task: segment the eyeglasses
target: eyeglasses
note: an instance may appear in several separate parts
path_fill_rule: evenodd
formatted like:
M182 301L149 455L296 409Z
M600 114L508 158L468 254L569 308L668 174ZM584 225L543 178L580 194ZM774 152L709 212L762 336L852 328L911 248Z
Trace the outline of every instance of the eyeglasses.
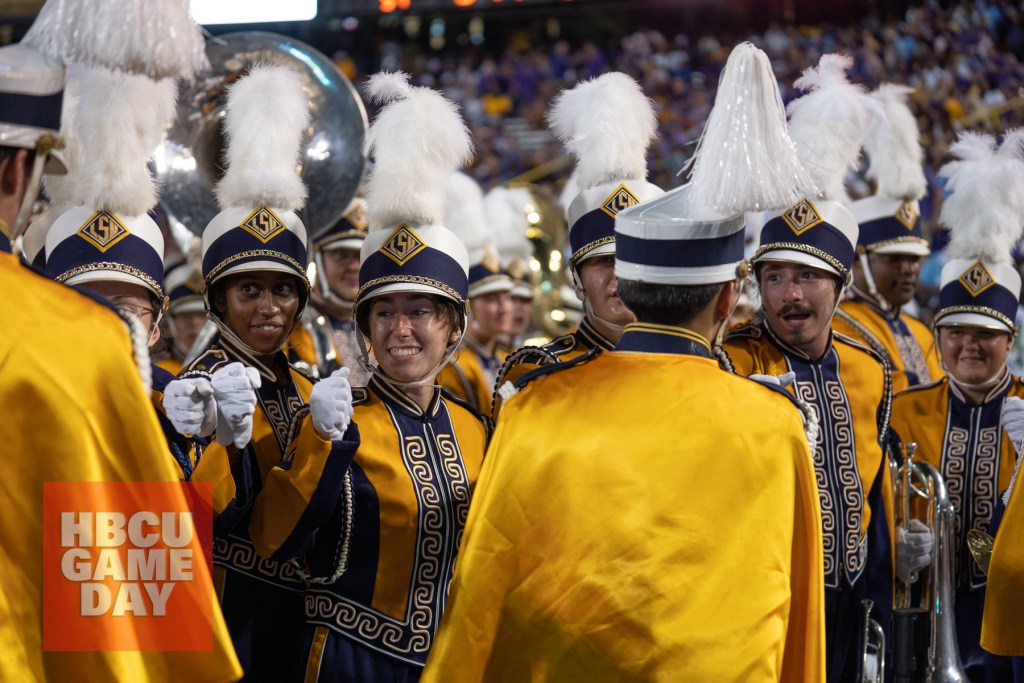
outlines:
M151 308L139 305L115 303L116 308L123 313L129 313L137 317L142 321L144 317L148 315L151 319L156 319L156 312Z

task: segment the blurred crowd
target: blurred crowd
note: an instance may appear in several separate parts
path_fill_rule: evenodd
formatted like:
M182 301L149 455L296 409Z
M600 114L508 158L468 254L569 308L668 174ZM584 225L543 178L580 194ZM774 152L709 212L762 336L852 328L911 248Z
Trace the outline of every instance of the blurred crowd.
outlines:
M651 149L649 179L666 190L683 182L677 174L692 153L714 101L717 79L734 44L746 39L765 50L772 60L785 102L796 96L792 82L824 53L842 51L856 60L850 79L872 89L882 82L898 82L916 87L912 105L918 116L930 189L921 206L926 231L940 252L945 236L936 223L943 190L937 172L957 131L964 129L998 132L1024 124L1024 99L1018 91L1024 84L1024 11L1017 3L1003 0L965 0L947 5L934 0L909 8L901 19L884 20L872 16L851 25L772 26L760 34L669 35L649 28L625 35L613 45L556 41L546 44L539 35L534 43L513 40L499 58L490 58L473 46L441 52L420 51L410 44L384 43L372 71L403 69L419 83L439 88L461 105L473 133L477 154L472 173L486 189L517 177L551 185L556 193L571 169L558 142L547 129L544 116L552 99L562 89L612 69L635 76L657 105L661 136ZM941 269L941 254L923 267L920 300L926 308ZM871 193L866 183L854 175L848 184L852 197Z

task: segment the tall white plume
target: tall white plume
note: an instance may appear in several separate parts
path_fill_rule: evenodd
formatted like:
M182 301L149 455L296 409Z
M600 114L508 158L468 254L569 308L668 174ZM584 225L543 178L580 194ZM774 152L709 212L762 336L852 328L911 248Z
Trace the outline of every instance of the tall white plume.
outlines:
M914 88L892 83L883 83L872 93L872 97L879 101L884 109L884 119L869 127L864 143L864 150L868 157L870 165L867 172L867 178L877 183L877 193L894 199L917 200L924 196L927 186L923 164L923 151L920 145L918 123L906 102Z
M128 73L146 75L155 79L172 78L193 79L197 72L209 69L202 32L191 16L189 9L190 0L47 0L21 43L67 63L79 63L91 67L100 67Z
M997 146L995 138L989 135L964 131L948 151L959 160L947 163L940 170L940 175L946 178L948 194L942 205L940 222L951 230L951 239L946 251L950 259L981 259L991 263L1008 263L1012 261L1011 250L1024 231L1024 129L1016 129L1007 133L1001 146Z
M363 154L374 157L366 188L370 231L388 229L400 222L413 222L421 224L440 224L445 214L450 176L471 160L472 148L468 130L459 113L457 105L430 88L410 86L406 73L377 73L370 78L366 89L369 99L383 106L367 132Z
M222 209L233 206L265 206L295 211L304 206L307 192L299 174L301 148L309 125L308 101L298 75L287 66L254 66L249 73L229 88L227 99L225 125L227 141L226 161L227 169L216 189L216 196Z
M842 202L849 201L844 186L844 179L848 171L856 167L868 127L878 121L883 114L880 103L871 97L862 86L849 83L845 73L852 65L852 58L839 54L827 54L822 56L817 67L805 69L802 76L794 82L795 86L807 94L789 103L787 110L790 118L790 133L796 144L801 161L811 174L822 198Z
M514 260L525 264L533 253L533 247L526 234L529 223L527 216L528 212L537 210L529 191L523 187L508 188L499 186L492 189L484 196L484 208L488 222L492 227L492 231L495 237L495 245L502 261L506 266Z
M552 129L577 161L576 173L580 191L616 180L645 180L647 175L646 152L656 134L657 123L653 105L635 80L623 73L611 72L588 81L581 82L571 89L562 91L556 98L548 114L548 121Z
M448 207L442 223L459 238L467 249L470 265L480 262L485 248L495 246L494 236L491 232L484 209L484 197L482 189L474 179L464 173L456 172L450 176L448 187Z
M68 89L72 91L71 108L63 120L64 130L69 142L67 152L69 171L63 181L48 182L48 190L55 193L54 202L84 206L130 216L143 214L156 204L157 194L147 163L174 117L176 105L176 84L173 79L153 80L148 77L116 72L100 68L79 68L68 71Z

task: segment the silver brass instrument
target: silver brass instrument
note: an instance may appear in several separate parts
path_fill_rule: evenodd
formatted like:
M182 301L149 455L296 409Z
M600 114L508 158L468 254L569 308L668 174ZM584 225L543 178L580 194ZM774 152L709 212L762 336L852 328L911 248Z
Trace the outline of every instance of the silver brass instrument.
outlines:
M292 365L315 379L324 379L342 366L334 347L332 329L325 317L317 313L311 307L307 307L300 324L304 327L309 334L312 342L316 365L312 365L304 360L294 361Z
M861 683L884 683L885 679L886 655L886 646L884 630L877 620L872 618L871 614L874 604L870 599L862 600L864 622L863 623L863 640L861 664ZM870 666L872 661L877 662L875 667Z
M161 203L170 215L198 235L219 211L212 189L223 174L222 157L225 145L223 123L227 88L256 64L285 65L299 75L310 106L311 121L300 162L302 179L309 191L309 200L300 215L311 238L335 223L342 215L357 190L365 162L361 151L367 125L367 117L361 100L350 82L331 60L310 46L289 37L265 32L240 32L209 38L206 50L213 70L199 75L194 84L183 86L179 93L178 119L154 157L154 175L161 188ZM267 106L273 106L274 93L267 93Z
M961 663L957 642L954 615L954 583L955 525L956 508L949 497L942 475L931 464L912 460L917 444L907 444L907 457L895 480L897 516L896 523L906 530L909 520L912 495L928 501L927 523L934 536L932 561L921 591L921 608L928 613L930 622L925 680L940 683L967 683L968 679ZM903 608L912 608L910 586L903 585L897 592L897 613ZM894 650L901 645L895 641Z

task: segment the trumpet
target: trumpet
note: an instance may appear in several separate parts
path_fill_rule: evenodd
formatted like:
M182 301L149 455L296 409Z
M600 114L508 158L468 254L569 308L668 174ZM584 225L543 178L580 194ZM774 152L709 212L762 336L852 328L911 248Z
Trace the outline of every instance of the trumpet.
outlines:
M880 623L871 617L871 612L874 606L873 601L865 598L862 602L863 610L863 642L861 654L861 674L860 683L884 683L885 679L886 657L886 645L884 631Z
M914 442L905 445L905 459L894 480L897 505L896 524L905 530L909 522L912 495L928 501L927 523L934 537L932 562L920 594L921 605L914 607L911 586L898 581L894 614L894 682L925 680L938 683L967 683L968 679L961 663L957 642L953 608L954 598L955 506L950 499L942 476L933 466L913 459L917 447ZM928 631L922 629L925 621L929 622Z

